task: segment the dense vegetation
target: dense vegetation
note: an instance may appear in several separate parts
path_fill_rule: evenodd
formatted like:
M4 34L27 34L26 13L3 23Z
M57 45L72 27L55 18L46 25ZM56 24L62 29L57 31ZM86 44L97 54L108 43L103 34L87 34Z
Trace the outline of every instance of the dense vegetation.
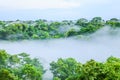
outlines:
M120 58L116 58L111 56L112 57L110 57L104 62L98 62L94 60L90 59L92 60L85 62L87 63L81 64L83 63L78 62L74 59L73 58L61 59L63 58L58 59L57 63L56 61L55 63L54 61L50 63L51 67L50 70L52 71L53 75L54 75L53 80L120 80Z
M111 27L112 28L120 27L120 20L116 18L113 18L109 20L104 20L100 17L94 17L93 19L89 20L88 20L84 18L79 19L76 21L70 21L66 20L62 21L50 21L44 20L28 21L22 21L18 20L14 21L0 21L0 39L7 40L15 40L32 39L43 39L60 38L64 38L73 36L82 35L86 35L94 32L103 27L107 25Z
M28 54L24 53L17 54L13 55L8 54L5 50L0 50L0 80L42 80L42 76L45 71L44 69L43 71L43 67L40 62L39 59L35 58L31 59L33 58L30 58Z
M109 20L104 20L100 17L94 17L93 19L89 20L82 18L75 21L66 21L68 20L60 21L48 21L44 20L28 21L22 21L18 20L14 21L0 21L0 39L3 40L15 40L34 39L48 39L61 38L65 38L75 36L84 35L88 35L93 33L102 28L106 26L110 27L112 29L116 29L120 28L120 20L116 18L113 18ZM53 80L120 80L120 58L113 57L111 56L104 62L99 62L92 59L88 61L85 63L81 63L77 61L73 58L69 58L65 59L60 58L56 61L52 61L50 64L50 69L53 74ZM43 67L38 58L31 58L28 54L24 53L16 54L12 55L8 53L4 50L0 50L0 80L42 80L42 77L43 75L46 71Z
M50 65L51 66L50 69L53 74L53 80L120 80L120 58L113 57L111 56L104 62L98 62L92 59L88 61L85 63L81 63L76 61L75 59L71 58L64 59L60 58L55 62L56 61L51 62ZM39 60L40 59L34 58L30 58L28 54L24 53L17 54L13 55L8 54L5 50L0 50L0 80L42 80L42 76L45 72L47 70L44 70L42 65Z

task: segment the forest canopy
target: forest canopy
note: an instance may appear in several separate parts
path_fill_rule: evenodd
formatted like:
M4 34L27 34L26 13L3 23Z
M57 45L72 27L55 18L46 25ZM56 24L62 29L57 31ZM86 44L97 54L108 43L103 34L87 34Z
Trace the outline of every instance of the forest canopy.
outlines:
M120 80L120 58L117 58L112 56L110 57L104 62L99 62L92 59L83 64L83 63L78 62L73 58L69 58L65 59L59 58L56 62L54 61L50 63L51 67L50 69L52 72L54 76L53 75L53 80Z
M87 35L91 34L95 32L101 28L106 27L104 26L108 26L112 28L119 28L120 26L120 19L114 18L109 19L111 20L104 20L100 17L95 17L90 20L84 19L86 18L81 18L77 20L69 20L57 21L53 21L41 20L41 19L34 21L28 20L30 21L23 21L19 20L13 21L0 21L0 39L5 40L16 40L33 39L48 39L65 38L74 36L83 35Z
M13 55L9 54L4 50L0 50L0 80L42 80L42 75L44 74L45 70L44 71L43 67L38 58L30 58L28 54L24 53L16 54Z
M53 80L120 80L120 58L117 58L112 56L108 58L107 59L107 60L103 62L99 62L92 59L86 62L87 63L82 63L77 61L73 58L65 58L67 59L60 58L56 61L52 61L50 64L50 69L53 74ZM4 50L0 50L0 80L42 80L43 78L43 74L47 71L45 70L44 70L43 66L38 58L33 58L29 57L29 55L25 53L15 54L13 55L9 54Z

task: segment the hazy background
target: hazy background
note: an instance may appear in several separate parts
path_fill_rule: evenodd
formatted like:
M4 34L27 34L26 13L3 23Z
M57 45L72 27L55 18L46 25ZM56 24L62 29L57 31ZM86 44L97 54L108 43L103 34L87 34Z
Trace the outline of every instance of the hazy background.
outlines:
M92 17L99 16L103 17L104 19L108 19L114 17L119 18L120 16L120 0L0 0L0 20L14 20L18 19L23 20L34 20L39 19L56 20L73 19L77 19L82 17L84 18L91 19Z

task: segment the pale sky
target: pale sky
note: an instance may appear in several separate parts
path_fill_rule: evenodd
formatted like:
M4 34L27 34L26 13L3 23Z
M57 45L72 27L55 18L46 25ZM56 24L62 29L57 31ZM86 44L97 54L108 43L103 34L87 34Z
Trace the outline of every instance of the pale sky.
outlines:
M115 18L120 18L120 0L0 0L0 20L17 20L15 19L28 20L44 19L51 20L56 20L73 19L86 18L91 18L96 16L100 16L107 19L108 18L117 17Z

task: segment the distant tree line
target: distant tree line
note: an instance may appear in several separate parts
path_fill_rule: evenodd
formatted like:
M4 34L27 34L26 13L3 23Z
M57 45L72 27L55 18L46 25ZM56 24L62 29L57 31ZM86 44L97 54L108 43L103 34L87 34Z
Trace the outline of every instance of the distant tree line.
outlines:
M5 40L15 40L32 39L48 39L61 38L72 37L70 36L85 35L90 34L95 32L99 29L107 25L108 26L113 27L111 28L115 28L120 27L120 20L116 18L113 18L109 20L104 20L100 17L95 17L90 20L88 20L84 18L79 19L74 21L69 20L68 22L68 20L60 21L51 21L43 20L39 19L41 20L31 21L22 21L18 20L14 21L0 21L0 39Z
M120 80L120 58L117 58L112 56L107 59L107 60L103 62L99 62L92 59L88 61L85 63L81 63L77 61L73 58L68 58L64 59L60 58L56 61L52 61L50 64L50 69L53 74L53 80ZM28 54L24 53L16 54L13 55L9 54L4 50L0 50L0 80L42 80L42 77L43 75L46 71L43 67L38 58L30 58Z

